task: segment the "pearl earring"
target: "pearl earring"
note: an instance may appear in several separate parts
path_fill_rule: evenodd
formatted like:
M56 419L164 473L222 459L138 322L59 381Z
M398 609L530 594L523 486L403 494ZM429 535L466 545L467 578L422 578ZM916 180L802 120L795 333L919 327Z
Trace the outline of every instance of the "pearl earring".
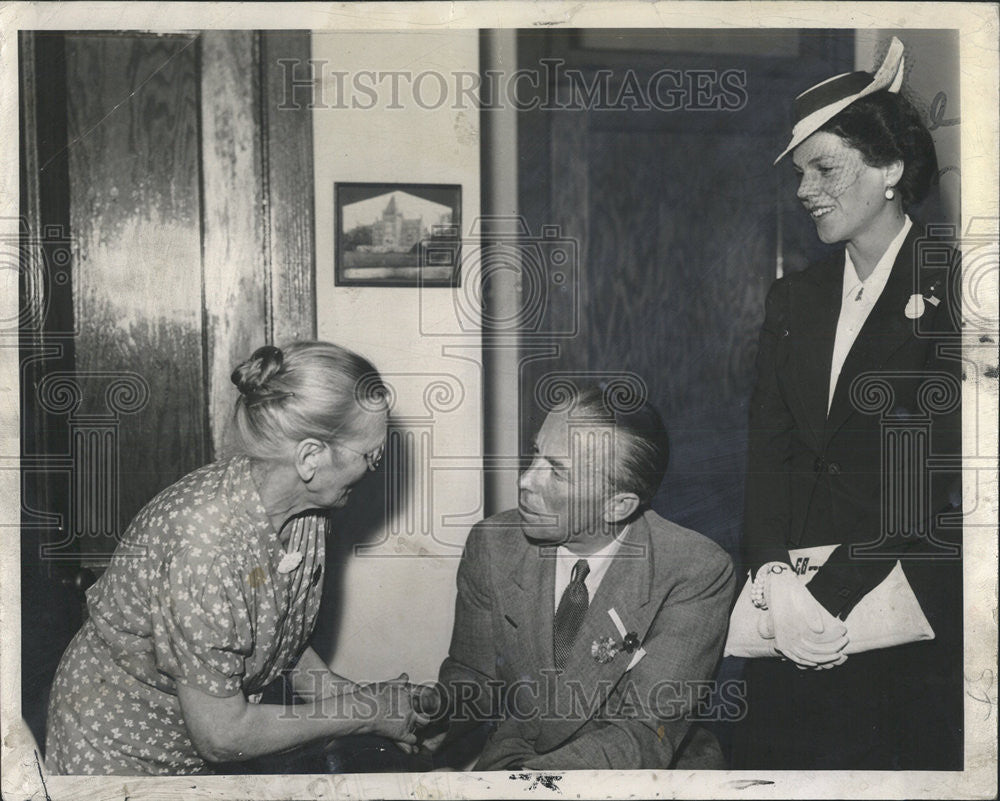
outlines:
M891 187L886 187L884 194L886 200L893 200L895 195L893 187L889 186Z

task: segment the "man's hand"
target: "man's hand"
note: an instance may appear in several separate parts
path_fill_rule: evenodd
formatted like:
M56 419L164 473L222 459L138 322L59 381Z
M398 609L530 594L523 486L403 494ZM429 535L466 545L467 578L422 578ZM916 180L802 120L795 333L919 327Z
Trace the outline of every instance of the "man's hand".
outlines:
M420 732L417 733L419 748L433 755L441 746L447 734L447 729L434 734L427 738L423 738Z
M441 690L435 685L414 685L411 690L412 703L414 710L424 717L431 720L438 718L443 712L446 702Z
M432 754L438 750L443 742L447 733L446 701L440 688L434 685L413 686L412 695L413 709L428 723L416 732L420 749Z
M829 668L843 663L847 657L842 652L848 642L847 629L843 622L829 614L800 581L789 571L768 576L768 594L767 601L773 624L773 634L777 651L783 656L793 661L801 668Z

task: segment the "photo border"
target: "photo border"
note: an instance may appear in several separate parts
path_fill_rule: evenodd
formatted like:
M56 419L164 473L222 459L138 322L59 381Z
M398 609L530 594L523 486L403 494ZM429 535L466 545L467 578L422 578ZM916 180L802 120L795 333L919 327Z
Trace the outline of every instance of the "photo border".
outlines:
M962 398L966 452L978 456L966 462L966 497L979 502L968 514L967 525L978 534L967 539L965 561L966 770L961 772L731 771L692 774L646 771L573 771L541 783L535 773L426 774L236 777L203 776L166 778L46 776L20 723L20 653L17 647L0 648L0 755L4 798L111 798L150 799L171 796L214 799L555 797L554 788L565 797L601 798L654 797L715 798L993 798L997 791L997 575L996 350L972 363ZM977 3L918 3L726 2L641 2L543 3L512 2L288 4L244 3L8 3L0 9L4 44L0 77L0 136L7 165L17 164L17 30L66 29L177 30L287 27L287 20L312 30L430 30L531 27L744 27L957 28L961 34L962 160L962 219L967 234L978 225L995 244L998 213L997 46L997 6ZM20 514L17 340L7 335L0 340L0 371L4 402L0 416L0 524L5 529L0 546L0 635L5 644L20 640L18 531ZM0 172L0 218L17 219L17 170L9 166ZM17 319L17 291L1 295L3 320Z

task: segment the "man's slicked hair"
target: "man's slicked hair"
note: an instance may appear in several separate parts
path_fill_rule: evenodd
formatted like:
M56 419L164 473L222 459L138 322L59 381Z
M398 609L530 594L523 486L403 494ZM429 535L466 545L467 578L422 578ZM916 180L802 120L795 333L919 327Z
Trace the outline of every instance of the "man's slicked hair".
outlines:
M642 398L621 399L614 391L598 386L577 388L566 410L571 424L590 424L614 426L615 462L610 480L614 492L635 492L642 505L647 505L656 494L666 471L669 457L669 439L662 417L652 404Z

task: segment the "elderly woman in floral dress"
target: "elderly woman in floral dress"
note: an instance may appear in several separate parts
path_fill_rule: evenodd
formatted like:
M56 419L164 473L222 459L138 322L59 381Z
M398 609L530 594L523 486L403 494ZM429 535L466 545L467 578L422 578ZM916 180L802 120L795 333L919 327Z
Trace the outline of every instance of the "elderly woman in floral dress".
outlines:
M352 488L382 458L387 414L385 389L375 368L360 356L328 342L297 342L283 349L263 347L235 370L232 377L240 392L234 416L243 452L194 471L160 493L134 518L105 574L88 592L89 619L63 655L54 683L48 715L47 768L56 773L167 774L208 772L213 763L250 759L323 738L370 732L409 745L421 718L413 711L405 675L390 683L356 686L334 674L308 644L320 603L328 511L346 504ZM287 669L296 692L309 703L288 707L254 703L256 694Z

